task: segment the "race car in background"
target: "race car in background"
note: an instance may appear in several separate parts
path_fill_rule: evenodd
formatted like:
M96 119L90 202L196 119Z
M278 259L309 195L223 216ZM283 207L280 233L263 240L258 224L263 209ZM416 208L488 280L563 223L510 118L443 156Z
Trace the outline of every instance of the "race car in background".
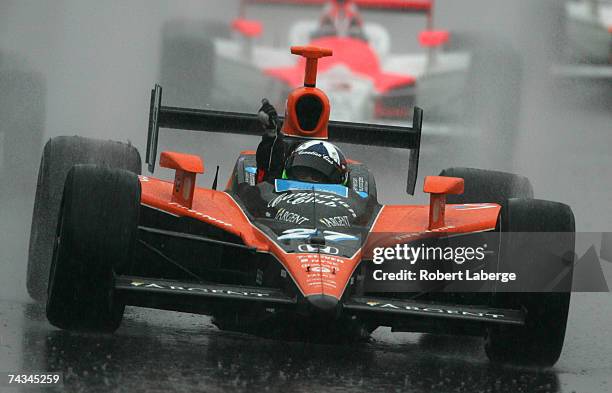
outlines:
M569 0L564 3L561 50L563 64L555 66L554 71L559 76L603 79L612 79L612 0Z
M379 326L392 326L392 330L484 336L486 353L492 361L549 366L556 362L563 346L571 289L575 229L572 209L560 203L533 199L533 189L527 178L512 174L468 168L451 168L426 179L422 190L432 196L426 205L380 205L374 175L361 160L348 160L348 179L341 184L312 183L281 178L257 183L255 179L256 162L255 151L241 151L224 191L217 190L217 178L210 188L196 186L196 177L205 170L201 156L168 151L160 154L159 165L175 172L173 181L140 175L140 155L132 145L77 137L58 137L47 142L41 162L33 219L27 286L32 296L47 300L46 315L51 324L63 329L111 333L119 327L126 305L208 314L219 328L274 337L280 331L296 332L300 339L338 341L366 337ZM496 272L515 271L530 281L542 280L553 285L546 292L532 293L510 286L510 292L500 290L501 283L462 293L439 291L449 283L444 280L395 283L391 292L367 278L372 276L372 256L365 250L371 239L418 245L478 244L486 234L498 234L500 241L491 242L482 264ZM412 127L328 121L329 101L324 92L316 87L316 60L332 52L319 47L298 47L291 50L309 59L303 86L291 92L282 132L297 142L321 140L410 150L406 192L415 193L423 111L415 107ZM258 115L166 106L162 104L162 89L157 84L151 93L146 159L150 173L155 171L160 128L244 135L260 135L262 131ZM543 240L533 233L547 233Z
M162 31L160 82L165 87L164 96L169 105L250 112L258 108L259 100L252 101L252 97L265 97L283 113L285 94L295 85L305 61L295 59L281 45L314 42L335 47L335 58L321 60L320 86L325 86L332 102L332 118L392 125L408 125L414 105L426 106L428 113L426 144L433 142L437 149L447 149L449 157L459 151L479 149L485 153L479 158L484 166L491 162L512 163L521 115L522 63L520 55L511 42L494 34L482 34L476 29L450 32L434 28L434 2L429 0L365 0L343 2L342 6L356 9L347 17L340 15L335 19L344 35L333 35L323 21L340 3L327 0L243 0L234 21L218 21L199 19L167 21ZM390 33L386 26L368 22L367 16L376 13L395 25L393 30L402 31L404 23L414 34ZM189 136L180 139L168 135L161 143L188 149L198 143ZM420 42L423 48L415 53L406 47L407 53L394 53L391 47L411 46L405 42ZM354 146L346 149L367 154L366 147ZM420 34L410 21L424 28ZM224 139L236 141L231 135L224 135ZM250 19L255 13L261 21ZM392 154L401 155L402 151L396 150ZM386 165L378 160L373 165Z
M247 18L247 8L256 5L272 5L315 6L323 9L320 20L296 20L285 35L289 45L311 45L331 48L335 54L332 59L321 59L319 85L327 91L332 103L332 119L344 121L371 121L378 122L409 121L414 105L426 106L431 117L458 117L466 111L463 105L467 74L470 69L470 54L465 51L446 51L452 35L447 31L434 29L433 0L242 0L238 17L231 22L231 35L220 26L201 27L199 43L195 36L194 22L189 30L177 24L170 26L165 30L161 82L168 87L167 98L171 103L186 104L184 91L207 91L211 96L198 98L200 102L190 102L199 105L206 103L219 109L243 110L254 104L243 99L256 95L269 97L276 106L283 107L287 92L300 85L305 64L303 60L297 61L281 47L259 43L265 27L260 21ZM423 30L415 37L397 36L396 40L416 40L424 50L417 53L391 53L392 36L384 25L363 20L361 9L423 16L425 22ZM188 78L189 72L197 78Z

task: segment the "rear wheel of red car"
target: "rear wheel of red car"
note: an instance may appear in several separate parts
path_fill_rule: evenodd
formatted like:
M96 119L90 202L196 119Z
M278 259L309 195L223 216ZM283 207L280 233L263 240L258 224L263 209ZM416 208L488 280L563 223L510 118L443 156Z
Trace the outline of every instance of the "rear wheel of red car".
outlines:
M50 273L47 304L47 318L54 325L63 329L111 332L117 329L122 319L124 305L114 297L115 270L124 268L129 264L136 239L140 201L140 184L136 175L128 171L92 165L77 165L70 170L66 179Z
M31 228L29 250L27 274L27 288L31 298L43 303L46 299L49 272L55 239L55 234L62 195L67 174L74 165L81 164L89 164L104 165L114 168L124 169L137 174L141 174L141 160L137 149L129 144L111 141L104 141L74 136L64 136L51 139L45 145L40 164Z
M570 207L561 203L532 199L511 199L503 206L500 216L501 235L500 270L508 271L513 270L519 276L527 277L530 282L524 281L516 292L499 292L494 296L493 305L501 308L522 309L526 316L525 325L520 327L496 326L489 329L486 337L485 348L487 355L492 361L519 365L552 366L558 359L561 353L564 340L570 300L574 257L575 230L574 217Z

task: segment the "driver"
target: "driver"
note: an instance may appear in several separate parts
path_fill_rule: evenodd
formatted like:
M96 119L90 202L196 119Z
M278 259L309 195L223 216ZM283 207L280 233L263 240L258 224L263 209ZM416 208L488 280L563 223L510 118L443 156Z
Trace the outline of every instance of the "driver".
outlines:
M276 110L265 98L258 113L258 117L264 128L264 132L256 153L257 171L256 177L257 183L281 178L313 183L338 184L346 185L348 181L347 163L344 155L338 147L326 141L315 139L307 141L285 136L280 130L279 120Z
M311 183L339 184L346 185L348 180L347 171L347 164L343 153L335 146L329 142L317 140L313 140L299 144L286 160L282 178L287 179L296 180Z
M367 40L363 31L363 21L355 4L349 0L331 0L324 9L323 14L320 20L319 29L315 32L311 38L315 38L331 36L347 36L364 40Z

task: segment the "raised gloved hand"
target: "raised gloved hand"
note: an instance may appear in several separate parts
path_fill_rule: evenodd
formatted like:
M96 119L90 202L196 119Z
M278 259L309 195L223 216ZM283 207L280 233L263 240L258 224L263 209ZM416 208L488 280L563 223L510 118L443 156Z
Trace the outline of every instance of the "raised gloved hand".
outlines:
M258 117L263 127L267 131L276 131L278 123L278 115L276 110L273 105L270 104L268 100L264 98L262 101L262 105L258 112Z

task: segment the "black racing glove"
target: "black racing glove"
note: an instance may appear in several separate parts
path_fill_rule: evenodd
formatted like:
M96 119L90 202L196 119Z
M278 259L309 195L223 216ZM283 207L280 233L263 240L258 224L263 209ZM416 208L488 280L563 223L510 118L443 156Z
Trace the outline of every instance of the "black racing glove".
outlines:
M258 112L258 117L263 127L266 134L276 134L277 129L278 125L278 115L276 110L273 105L270 104L268 100L264 98L262 101L262 105Z

